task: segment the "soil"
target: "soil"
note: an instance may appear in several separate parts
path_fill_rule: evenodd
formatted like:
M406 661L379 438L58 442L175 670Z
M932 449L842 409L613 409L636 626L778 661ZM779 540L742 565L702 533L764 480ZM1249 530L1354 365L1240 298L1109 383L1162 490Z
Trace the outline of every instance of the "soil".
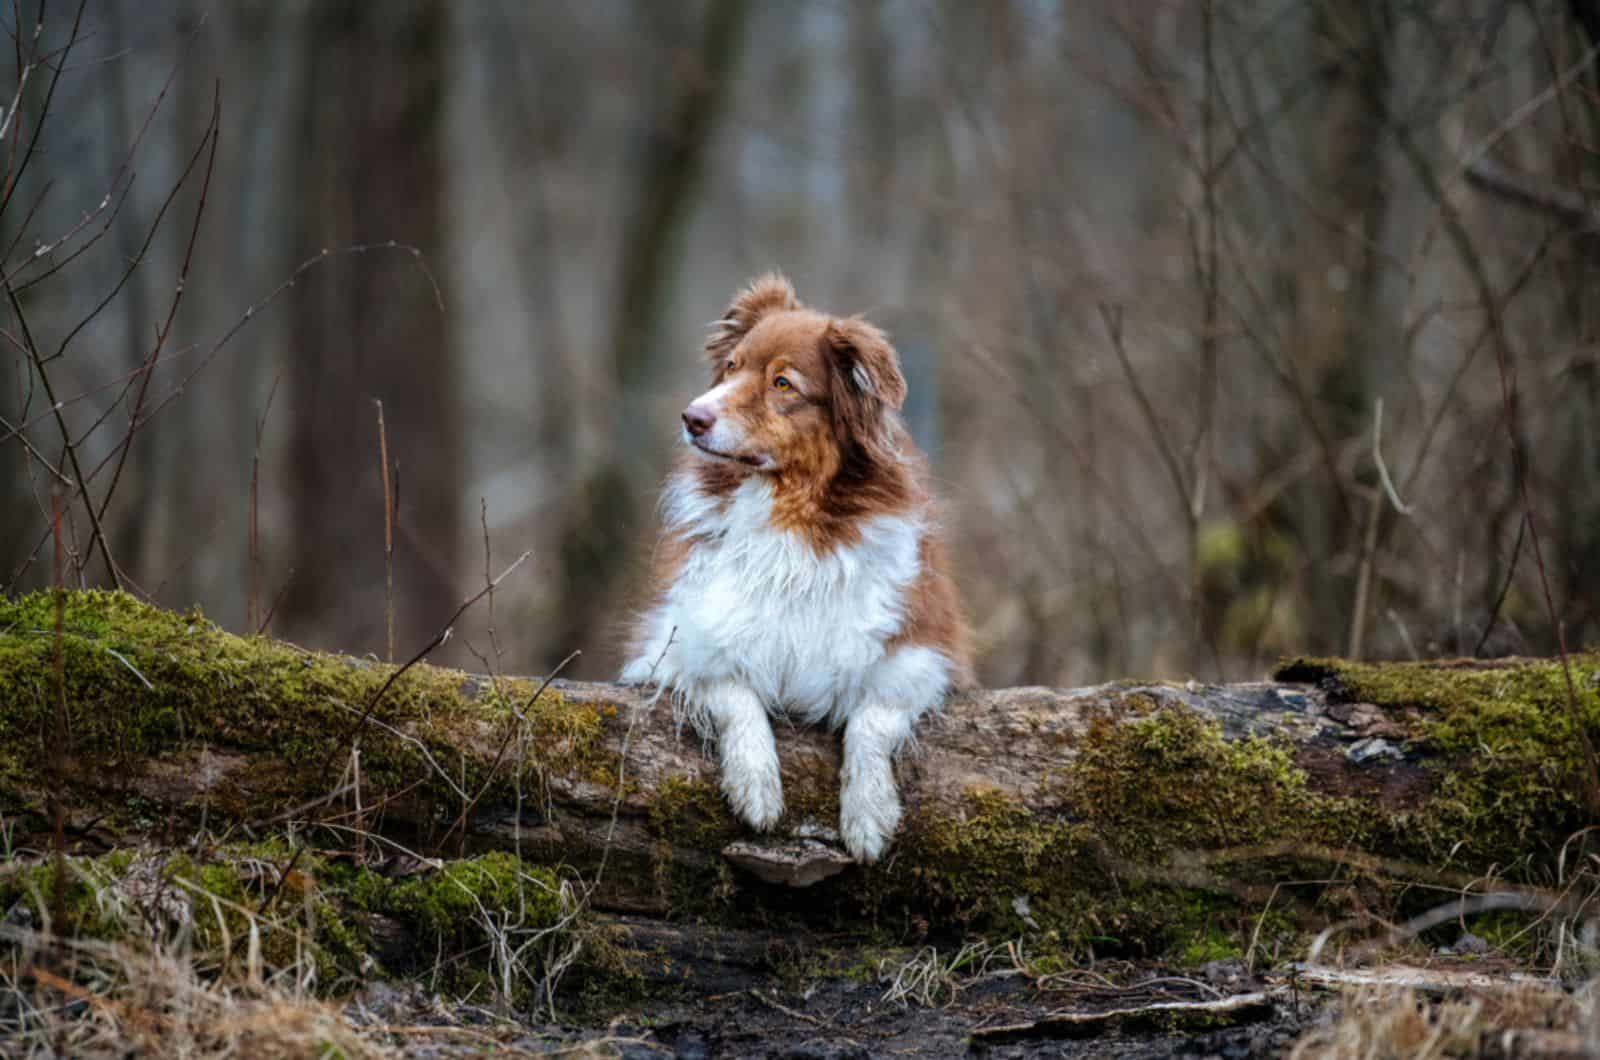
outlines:
M779 1060L851 1060L873 1057L1083 1058L1111 1056L1137 1058L1263 1058L1279 1056L1325 1012L1320 1000L1284 996L1228 1014L1133 1016L1095 1021L1087 1025L1067 1022L1071 1016L1132 1009L1149 1002L1205 1001L1262 990L1266 984L1237 977L1228 982L1213 982L1153 967L1140 969L1127 987L1089 991L1037 985L1017 976L990 976L965 985L952 1001L933 1005L884 1001L885 984L827 980L807 987L785 989L770 983L643 1008L595 1029L548 1024L508 1024L481 1009L440 1003L415 986L371 985L346 1008L354 1022L479 1026L504 1048L538 1051L588 1046L590 1055L619 1055L635 1060L672 1057L688 1060L745 1057ZM400 1043L413 1060L483 1055L484 1044L418 1038Z

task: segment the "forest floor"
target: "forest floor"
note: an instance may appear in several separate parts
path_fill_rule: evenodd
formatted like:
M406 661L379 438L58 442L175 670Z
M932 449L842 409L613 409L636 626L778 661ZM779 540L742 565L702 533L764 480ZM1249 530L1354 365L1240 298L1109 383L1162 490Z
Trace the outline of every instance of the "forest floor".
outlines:
M1123 965L1109 975L1078 970L1040 981L1002 973L980 974L965 982L923 983L919 997L891 1000L895 984L827 979L804 985L768 982L675 1000L615 1018L603 1027L508 1023L469 1005L441 1005L418 986L371 985L344 1006L345 1020L370 1029L434 1026L439 1033L390 1036L389 1040L407 1060L477 1056L496 1050L590 1056L706 1058L759 1057L775 1060L852 1060L872 1057L1125 1058L1195 1058L1516 1057L1546 1060L1597 1056L1592 1010L1567 991L1546 983L1509 989L1511 969L1494 961L1436 965L1433 974L1478 974L1478 988L1318 989L1281 976L1251 977L1236 960L1223 960L1196 970L1151 964Z
M488 980L461 992L437 981L449 963L399 978L384 973L321 990L262 965L259 942L245 939L203 952L159 941L59 939L31 931L19 905L0 920L0 937L21 945L0 967L0 1056L339 1057L343 1060L438 1060L496 1056L660 1057L816 1060L864 1057L1217 1057L1221 1058L1571 1060L1600 1056L1595 985L1563 983L1467 934L1444 946L1412 940L1371 963L1305 965L1283 961L1256 973L1233 956L1202 962L1099 960L1077 965L1024 957L1015 943L968 943L955 949L854 947L841 939L796 936L781 945L763 934L615 916L602 918L605 933L631 943L622 980L602 963L573 965L511 1006L495 1004ZM1589 948L1572 937L1569 964L1578 968Z
M1092 1018L1130 1008L1110 990L1097 997L1072 996L1013 977L991 977L933 1005L886 1000L883 984L831 980L795 990L767 985L677 1001L620 1018L603 1028L577 1029L553 1025L526 1026L520 1033L468 1008L439 1009L419 990L372 986L346 1007L352 1022L377 1021L391 1026L435 1020L486 1021L482 1029L513 1050L571 1050L580 1054L678 1058L759 1057L789 1060L851 1060L885 1056L1030 1058L1037 1057L1274 1057L1282 1055L1327 1008L1328 998L1311 994L1259 1004L1229 1016L1162 1017L1156 1013L1123 1017ZM480 1044L458 1038L452 1042L412 1040L403 1047L404 1056L417 1060L478 1055ZM1191 979L1192 987L1168 992L1202 999L1216 996L1204 983ZM1179 985L1187 978L1180 972L1151 967L1144 970L1151 979L1166 978ZM1069 1021L1069 1017L1091 1017L1084 1023Z

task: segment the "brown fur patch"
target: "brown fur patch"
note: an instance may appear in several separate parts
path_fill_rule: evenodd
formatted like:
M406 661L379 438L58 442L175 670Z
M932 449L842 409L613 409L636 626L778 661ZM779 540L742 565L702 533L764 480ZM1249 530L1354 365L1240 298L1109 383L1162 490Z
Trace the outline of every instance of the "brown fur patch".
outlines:
M702 490L711 497L728 498L748 476L766 475L773 491L772 525L802 535L819 554L860 540L861 521L879 515L926 515L930 505L926 464L897 415L908 392L896 352L884 332L860 318L836 318L805 307L784 277L768 273L739 291L705 346L713 365L713 384L730 388L718 415L732 419L755 453L772 458L776 467L762 471L733 459L713 461L689 453L685 456ZM921 572L907 591L905 627L890 643L936 647L954 662L957 687L973 683L968 634L938 528L929 525L920 543ZM696 543L670 534L658 548L653 579L658 595L669 586Z
M730 496L742 481L752 473L749 469L732 462L709 462L686 453L680 464L686 465L697 480L703 492L710 496L724 499Z
M730 464L740 474L768 473L774 489L774 525L803 534L818 550L859 540L858 520L873 515L906 511L924 498L910 455L914 447L894 411L904 399L905 386L894 351L881 331L860 320L842 321L804 308L766 311L718 363L712 382L733 387L721 413L738 423L741 434L778 463L772 472L757 472ZM774 389L780 374L797 384L787 390Z
M739 343L762 318L770 313L803 308L790 282L780 274L769 272L752 281L737 294L721 318L713 323L706 344L706 354L715 364L725 360Z
M919 549L920 572L907 593L904 628L887 645L888 651L902 645L920 645L937 647L952 661L952 685L959 691L977 686L972 663L969 631L960 605L959 593L951 576L943 537L936 527L924 532Z

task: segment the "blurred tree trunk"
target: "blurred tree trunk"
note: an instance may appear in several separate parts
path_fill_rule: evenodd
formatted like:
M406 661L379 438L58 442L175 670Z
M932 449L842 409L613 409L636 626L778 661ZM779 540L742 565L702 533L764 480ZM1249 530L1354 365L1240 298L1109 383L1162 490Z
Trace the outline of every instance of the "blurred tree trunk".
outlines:
M882 0L862 0L850 7L847 37L855 104L851 109L855 118L844 172L853 232L858 233L859 248L845 264L845 292L871 290L872 275L882 271L894 245L892 239L899 199L895 195L898 157L912 146L902 134L893 73L895 43ZM924 392L915 386L911 390L913 400Z
M139 371L148 353L154 329L146 270L138 268L127 279L122 310L124 329L123 372ZM111 511L106 531L112 536L112 552L124 569L142 576L151 569L145 551L149 528L155 514L133 503L120 512ZM113 63L109 80L115 88L101 97L116 144L131 144L142 119L141 102L131 85L134 71L130 62ZM129 496L152 497L160 484L158 449L150 438L141 438L130 452ZM106 3L103 13L110 50L119 54L131 48L123 2ZM137 259L139 251L139 234L136 219L123 217L115 226L118 253L125 262ZM124 429L125 421L114 418L114 430ZM180 488L179 475L165 484ZM181 136L173 153L185 150ZM182 504L181 494L171 503Z
M1383 361L1378 250L1386 204L1381 145L1390 79L1381 13L1373 0L1326 0L1315 6L1311 30L1315 60L1332 71L1302 139L1319 206L1298 251L1291 256L1296 307L1294 347L1284 351L1299 381L1322 411L1323 435L1331 447L1371 428L1375 367ZM1315 475L1284 495L1285 515L1304 555L1313 559L1306 576L1306 614L1319 617L1309 625L1317 650L1346 651L1367 519L1373 515L1365 499L1349 493L1331 472L1329 478ZM1285 457L1318 442L1302 431Z
M1569 617L1566 634L1570 645L1591 641L1600 618L1600 599L1595 593L1591 572L1600 568L1600 444L1600 363L1593 357L1577 356L1570 361L1570 403L1562 419L1560 486L1547 494L1554 503L1557 541L1566 558L1557 586ZM1600 209L1600 195L1593 191L1600 168L1600 71L1589 67L1586 90L1571 93L1560 100L1572 129L1557 162L1564 182L1577 190L1590 215ZM1565 304L1578 348L1594 350L1600 341L1600 235L1591 229L1581 237L1563 262L1567 274ZM1569 0L1570 13L1581 30L1577 42L1579 48L1600 46L1600 3L1595 0Z
M650 418L661 322L678 262L682 230L689 218L703 162L738 64L748 12L747 0L712 0L706 10L698 43L692 49L667 47L671 82L651 128L640 168L633 216L624 239L611 356L615 396L607 430L611 454L580 484L569 508L560 549L562 582L552 645L559 654L581 646L587 652L591 673L611 664L602 628L636 544L638 511L634 502L643 474L661 466L653 454L667 451L657 440L671 437ZM648 20L670 17L646 3L641 10Z
M412 256L399 249L334 259L299 283L292 322L290 480L293 509L292 578L275 628L358 650L381 650L384 644L384 508L374 399L383 401L390 459L397 468L399 512L395 529L396 639L402 654L428 636L453 609L467 588L455 581L461 531L461 428L456 371L445 320L430 280ZM442 0L370 3L359 0L330 0L313 6L303 24L308 83L302 102L302 155L295 198L300 203L299 256L358 243L398 242L420 248L426 261L436 263L443 246L441 130L446 17Z

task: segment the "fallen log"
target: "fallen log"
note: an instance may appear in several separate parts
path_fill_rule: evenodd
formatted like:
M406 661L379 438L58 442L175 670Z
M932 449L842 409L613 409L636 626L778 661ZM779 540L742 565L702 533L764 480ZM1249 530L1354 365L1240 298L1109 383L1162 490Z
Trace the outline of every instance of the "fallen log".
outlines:
M290 829L322 848L361 846L365 856L452 857L499 849L583 882L593 906L613 912L750 926L793 923L916 934L955 929L1026 935L1047 947L1207 958L1304 936L1308 920L1362 909L1397 916L1409 881L1460 885L1496 872L1535 881L1588 820L1582 797L1585 772L1558 662L1535 660L1366 665L1324 659L1286 662L1272 680L1235 684L1120 682L1079 689L1021 688L973 692L918 730L918 748L899 765L906 817L888 858L870 869L850 864L836 844L838 737L779 727L787 814L773 836L752 836L725 811L705 749L646 688L469 674L419 664L408 669L225 633L199 615L154 610L123 594L88 591L0 600L0 808L17 844L45 847L52 796L65 800L64 834L75 850L91 853L146 841L178 846L206 834L244 840ZM1585 723L1600 722L1600 657L1573 657Z

